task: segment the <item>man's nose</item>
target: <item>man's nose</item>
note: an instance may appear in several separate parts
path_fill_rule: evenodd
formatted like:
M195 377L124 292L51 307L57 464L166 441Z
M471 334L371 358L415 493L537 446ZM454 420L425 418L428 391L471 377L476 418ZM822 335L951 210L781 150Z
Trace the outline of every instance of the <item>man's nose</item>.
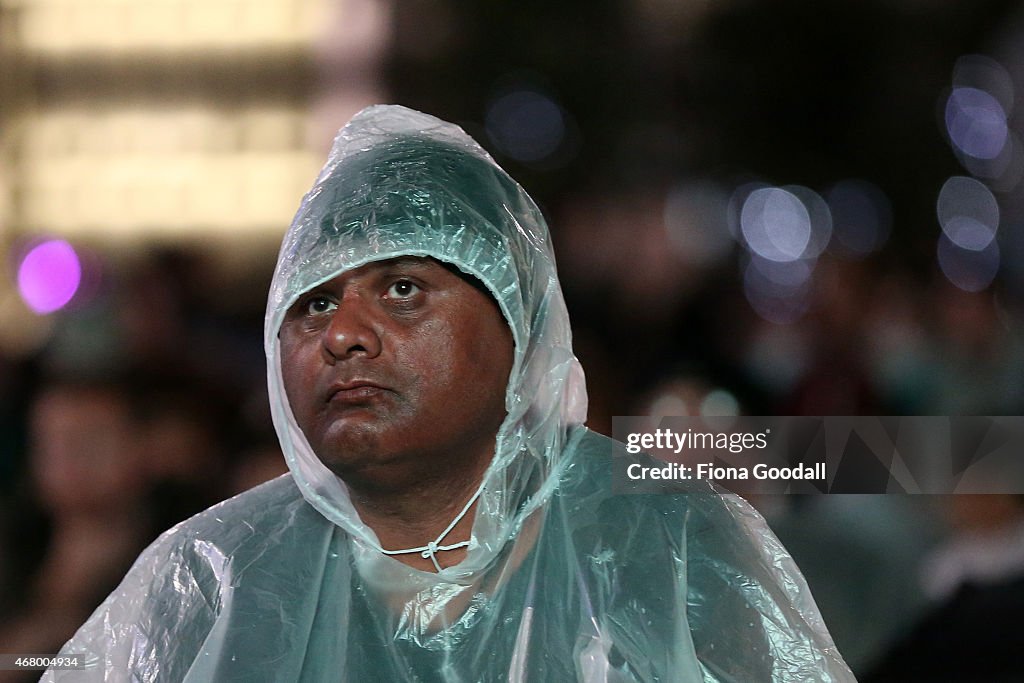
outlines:
M326 361L331 364L337 361L360 355L369 358L377 357L381 350L381 336L374 323L374 319L367 303L357 296L345 296L340 302L332 314L330 322L323 334L322 345Z

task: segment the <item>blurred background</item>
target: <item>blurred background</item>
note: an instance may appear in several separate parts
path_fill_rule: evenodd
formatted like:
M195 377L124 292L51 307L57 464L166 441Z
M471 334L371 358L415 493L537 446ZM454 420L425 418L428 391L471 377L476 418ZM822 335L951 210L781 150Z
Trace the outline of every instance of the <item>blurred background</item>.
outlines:
M161 531L215 502L285 471L268 414L261 340L263 309L279 241L340 126L365 104L402 103L463 125L532 194L548 217L591 398L590 427L609 433L612 415L853 415L857 414L1018 415L1024 410L1024 184L1024 2L1004 0L590 0L581 2L462 3L448 0L0 0L0 653L54 653L118 581L139 551ZM837 496L755 500L801 565L839 647L862 680L1024 680L1024 504L1014 496Z

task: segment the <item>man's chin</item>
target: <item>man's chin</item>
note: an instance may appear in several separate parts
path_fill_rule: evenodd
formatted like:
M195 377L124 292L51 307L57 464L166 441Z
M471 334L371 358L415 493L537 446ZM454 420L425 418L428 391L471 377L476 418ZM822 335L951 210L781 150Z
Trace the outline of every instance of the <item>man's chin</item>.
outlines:
M336 476L344 482L348 488L367 494L395 494L408 491L423 480L423 476L414 463L404 462L400 459L382 457L378 452L375 457L368 454L358 455L349 452L344 457L320 458L321 462Z

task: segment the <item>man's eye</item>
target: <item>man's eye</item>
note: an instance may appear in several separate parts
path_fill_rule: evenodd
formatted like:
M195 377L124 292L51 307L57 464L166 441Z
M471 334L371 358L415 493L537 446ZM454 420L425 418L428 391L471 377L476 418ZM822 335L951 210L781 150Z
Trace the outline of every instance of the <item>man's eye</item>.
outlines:
M307 315L317 315L329 312L333 310L337 307L335 303L328 298L323 296L315 296L308 299L305 304L304 308Z
M386 293L389 298L406 298L412 296L421 289L414 283L408 280L399 280L390 286Z

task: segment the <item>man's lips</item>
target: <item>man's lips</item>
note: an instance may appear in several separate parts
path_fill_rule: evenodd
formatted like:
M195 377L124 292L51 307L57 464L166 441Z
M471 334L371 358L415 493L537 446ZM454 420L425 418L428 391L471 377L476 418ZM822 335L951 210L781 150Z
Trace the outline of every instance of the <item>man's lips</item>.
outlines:
M327 403L362 403L381 395L386 389L375 382L364 380L353 380L331 385L327 393Z

